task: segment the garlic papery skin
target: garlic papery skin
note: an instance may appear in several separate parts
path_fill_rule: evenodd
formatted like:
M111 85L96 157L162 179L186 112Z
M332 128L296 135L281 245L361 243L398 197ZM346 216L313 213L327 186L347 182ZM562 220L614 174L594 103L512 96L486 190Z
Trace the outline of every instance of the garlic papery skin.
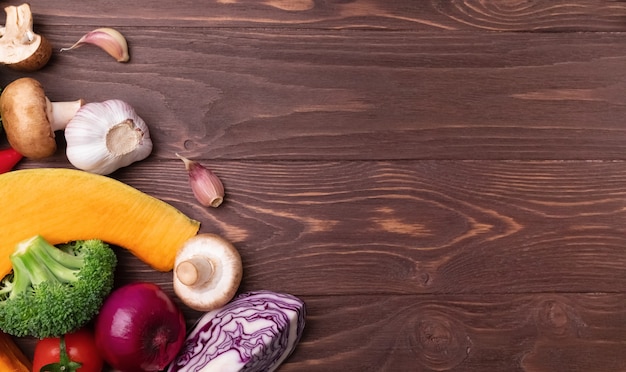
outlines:
M121 100L113 99L102 102L87 103L81 107L68 124L64 133L67 144L66 155L71 164L79 169L96 174L107 175L123 167L144 159L151 153L153 145L150 136L148 127L144 120L138 116L132 106Z

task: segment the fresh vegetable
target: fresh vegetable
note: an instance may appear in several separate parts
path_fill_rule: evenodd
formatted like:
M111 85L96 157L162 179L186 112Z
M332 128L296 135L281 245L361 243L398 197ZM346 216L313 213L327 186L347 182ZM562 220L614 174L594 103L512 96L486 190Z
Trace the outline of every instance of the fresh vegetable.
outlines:
M61 49L61 51L67 51L78 48L78 47L89 44L97 46L114 58L119 62L128 62L129 58L128 47L125 37L118 31L115 29L106 27L104 28L99 28L89 32L83 36L74 44L70 47Z
M50 244L41 236L37 235L18 244L10 259L13 266L13 272L3 278L0 284L0 330L15 336L32 336L40 338L63 335L84 325L96 315L105 297L113 287L114 274L117 261L114 251L106 244L99 240L76 241L56 247Z
M82 328L74 332L63 335L57 338L45 338L38 341L35 348L33 362L33 371L38 372L48 371L59 372L101 372L104 364L103 360L96 346L93 333L87 328Z
M185 338L186 327L182 312L168 295L157 284L145 282L138 282L125 285L113 291L104 303L100 312L96 319L95 328L96 344L106 362L116 369L122 372L159 371L165 368L174 358L180 349Z
M195 161L186 158L178 154L176 154L184 163L189 176L189 180L192 191L194 195L201 205L209 207L218 207L223 202L224 194L224 189L223 184L220 179L216 176L214 172Z
M0 150L0 173L4 173L12 170L15 166L23 157L20 153L9 147L6 149Z
M209 311L223 306L233 298L241 282L243 269L240 255L234 246L227 240L217 235L205 233L197 235L189 239L178 252L175 261L173 280L174 291L184 304L197 311Z
M200 223L191 219L171 205L112 178L77 170L60 168L56 169L38 168L16 170L0 175L0 210L0 225L2 229L0 236L0 277L6 275L12 269L8 257L17 243L39 233L53 245L69 241L96 238L127 249L152 268L163 272L173 270L176 253L185 241L197 233Z
M35 159L40 159L50 156L56 152L57 146L54 132L65 128L69 121L83 104L83 99L69 102L51 102L46 96L42 85L35 79L24 77L13 81L5 87L0 96L0 114L5 132L10 145L25 157Z
M6 15L5 27L0 29L0 62L10 68L18 71L31 72L39 69L47 64L52 54L52 49L51 45L46 38L33 32L33 19L31 9L29 3L25 3L18 6L8 6L4 8Z
M69 122L65 130L65 138L67 143L66 154L68 159L75 167L89 172L106 175L147 157L152 152L152 143L147 125L129 104L120 100L115 99L102 102L88 103L81 107Z
M178 371L183 372L199 371L206 372L233 372L237 371L256 372L271 372L278 368L294 350L302 334L305 323L305 304L295 296L268 291L258 291L241 294L224 307L204 314L189 333L181 351L167 371L172 372Z
M69 161L79 169L98 174L109 174L118 169L145 158L152 152L152 143L147 125L128 103L117 99L85 104L83 100L68 102L52 102L46 97L43 87L37 80L30 78L19 78L7 85L0 96L0 115L4 121L4 126L9 143L14 149L28 158L39 159L50 156L56 152L57 146L54 132L65 130L66 152Z
M10 335L0 331L0 371L5 372L31 372L31 363L30 361L14 342Z

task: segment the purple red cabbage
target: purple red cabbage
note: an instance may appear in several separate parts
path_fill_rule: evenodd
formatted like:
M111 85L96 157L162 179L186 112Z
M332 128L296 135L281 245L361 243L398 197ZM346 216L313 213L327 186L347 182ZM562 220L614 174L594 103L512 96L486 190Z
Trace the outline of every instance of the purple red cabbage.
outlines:
M275 371L294 350L301 337L305 324L306 308L304 302L293 295L268 291L256 291L241 294L222 308L208 312L199 319L188 334L180 352L168 368L167 372L206 372L210 371L229 372L256 372Z

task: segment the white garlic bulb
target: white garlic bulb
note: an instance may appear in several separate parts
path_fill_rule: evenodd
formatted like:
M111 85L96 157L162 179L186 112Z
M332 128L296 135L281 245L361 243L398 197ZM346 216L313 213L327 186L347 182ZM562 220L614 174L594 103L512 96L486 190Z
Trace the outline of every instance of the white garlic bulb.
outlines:
M107 175L134 162L145 159L152 152L152 143L147 125L136 113L132 106L121 100L114 99L101 102L87 103L81 107L67 125L65 132L65 136L67 144L66 155L71 164L79 169L98 174Z

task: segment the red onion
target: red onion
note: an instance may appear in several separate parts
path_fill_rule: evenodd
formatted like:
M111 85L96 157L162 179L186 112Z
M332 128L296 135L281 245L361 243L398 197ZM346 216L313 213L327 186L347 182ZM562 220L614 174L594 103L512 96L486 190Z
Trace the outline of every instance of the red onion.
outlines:
M144 282L138 282L123 286L113 291L105 301L96 320L95 329L96 343L105 361L112 367L122 372L159 371L165 368L175 357L185 340L186 328L182 312L167 294L156 284Z

